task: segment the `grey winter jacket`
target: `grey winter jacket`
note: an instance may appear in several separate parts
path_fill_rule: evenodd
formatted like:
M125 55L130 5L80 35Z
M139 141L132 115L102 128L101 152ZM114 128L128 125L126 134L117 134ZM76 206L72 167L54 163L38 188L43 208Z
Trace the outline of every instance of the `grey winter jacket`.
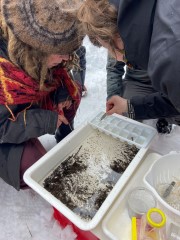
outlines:
M119 6L118 11L118 25L119 33L124 43L126 57L128 61L133 67L138 69L147 70L153 86L157 93L154 93L145 97L137 97L139 96L132 97L131 102L134 108L136 119L144 119L162 117L172 117L180 114L180 49L180 13L180 2L177 0L173 1L155 0L127 0L113 0L114 4Z
M123 96L123 79L122 79L125 72L124 68L125 64L122 62L117 61L109 55L108 54L107 61L106 69L107 71L107 99L108 99L114 95Z
M11 115L8 109L4 105L0 105L0 177L9 184L19 190L20 186L20 181L19 177L20 169L20 162L25 142L32 138L36 138L47 133L54 134L56 129L58 113L47 110L41 109L38 105L34 105L26 111L26 125L25 127L23 113L19 113L23 109L30 104L20 104L18 105L13 105L9 106L14 114L18 113L18 119L14 122L8 119ZM8 58L6 50L6 44L3 39L0 39L0 56Z

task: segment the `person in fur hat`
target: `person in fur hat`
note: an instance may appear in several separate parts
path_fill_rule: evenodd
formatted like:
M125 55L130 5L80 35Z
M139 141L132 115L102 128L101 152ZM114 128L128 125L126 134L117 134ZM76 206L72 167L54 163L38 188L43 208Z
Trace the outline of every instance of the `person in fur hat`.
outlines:
M63 138L72 130L72 123L81 99L81 89L71 77L69 71L74 65L78 65L78 60L74 52L82 45L83 33L81 30L81 26L76 18L76 12L81 3L81 0L72 0L68 1L62 0L57 1L37 0L32 1L22 0L1 0L0 25L0 117L0 177L6 182L18 190L23 189L27 187L23 179L24 172L28 168L46 153L38 138L45 134L55 134L58 143Z

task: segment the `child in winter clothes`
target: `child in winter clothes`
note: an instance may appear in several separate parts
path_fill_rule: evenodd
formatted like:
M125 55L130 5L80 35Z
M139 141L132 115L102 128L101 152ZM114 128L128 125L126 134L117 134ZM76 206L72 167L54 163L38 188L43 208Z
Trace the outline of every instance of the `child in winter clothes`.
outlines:
M83 34L80 26L76 18L76 11L82 1L72 0L68 2L63 0L55 1L50 1L36 0L32 1L22 0L1 0L0 25L0 127L0 177L18 190L27 187L23 180L23 175L26 169L47 152L37 138L47 133L54 134L56 130L56 138L58 142L71 131L70 125L72 123L81 99L81 91L79 86L71 78L68 72L74 64L77 64L77 58L74 52L82 45Z

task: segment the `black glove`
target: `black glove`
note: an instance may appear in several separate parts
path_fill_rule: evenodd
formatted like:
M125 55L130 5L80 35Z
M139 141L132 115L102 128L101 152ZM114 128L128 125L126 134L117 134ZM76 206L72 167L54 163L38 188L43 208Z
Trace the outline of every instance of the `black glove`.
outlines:
M53 103L58 105L58 103L66 101L67 99L70 100L71 98L69 95L69 93L66 87L59 87L58 89L54 91L51 95L51 100L52 98Z
M158 119L158 120L156 124L156 126L158 133L169 134L171 132L172 128L172 124L168 123L168 122L165 118L162 118Z
M58 143L70 133L74 130L73 123L73 122L67 125L63 123L62 123L58 129L56 130L55 137L57 143Z

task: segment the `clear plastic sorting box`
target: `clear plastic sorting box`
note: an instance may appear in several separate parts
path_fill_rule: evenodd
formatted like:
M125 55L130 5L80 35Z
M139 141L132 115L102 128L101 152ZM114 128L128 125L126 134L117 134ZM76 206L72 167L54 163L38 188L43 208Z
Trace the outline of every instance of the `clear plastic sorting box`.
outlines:
M126 141L131 144L134 144L139 147L143 147L143 148L147 147L155 135L156 133L156 129L154 129L154 128L141 123L122 116L115 114L114 114L110 116L106 116L103 120L99 121L103 115L104 113L101 112L94 118L90 121L90 123L94 128L98 128L99 130L111 135L113 137L118 138L121 140Z
M141 161L147 150L151 141L156 136L156 129L125 117L114 114L110 116L106 116L102 121L101 118L104 112L101 112L91 120L75 130L71 133L25 172L24 177L25 182L53 206L78 227L83 230L90 230L96 227L103 217L106 212L125 185L130 177ZM113 179L106 176L106 169L108 174L112 173L105 167L106 163L111 160L111 156L121 150L119 146L126 143L130 146L135 145L138 151L123 173L118 176L117 180L109 191L106 197L91 219L84 219L51 193L44 187L45 180L60 166L68 160L71 156L75 156L83 147L89 151L89 152L84 155L88 158L87 163L89 164L87 169L91 169L89 172L90 176L87 176L87 179L91 179L94 176L98 176L98 179L93 186L98 189L98 184L102 185L107 178L109 181L104 186L108 185ZM78 178L77 183L79 182L84 187L84 182ZM82 193L89 187L88 180L86 188L83 188ZM77 188L76 183L72 189L73 192ZM91 139L94 139L95 145L92 144ZM96 146L98 148L96 156L95 155ZM112 148L117 145L115 150ZM96 171L99 167L99 172ZM98 136L97 139L94 137Z

